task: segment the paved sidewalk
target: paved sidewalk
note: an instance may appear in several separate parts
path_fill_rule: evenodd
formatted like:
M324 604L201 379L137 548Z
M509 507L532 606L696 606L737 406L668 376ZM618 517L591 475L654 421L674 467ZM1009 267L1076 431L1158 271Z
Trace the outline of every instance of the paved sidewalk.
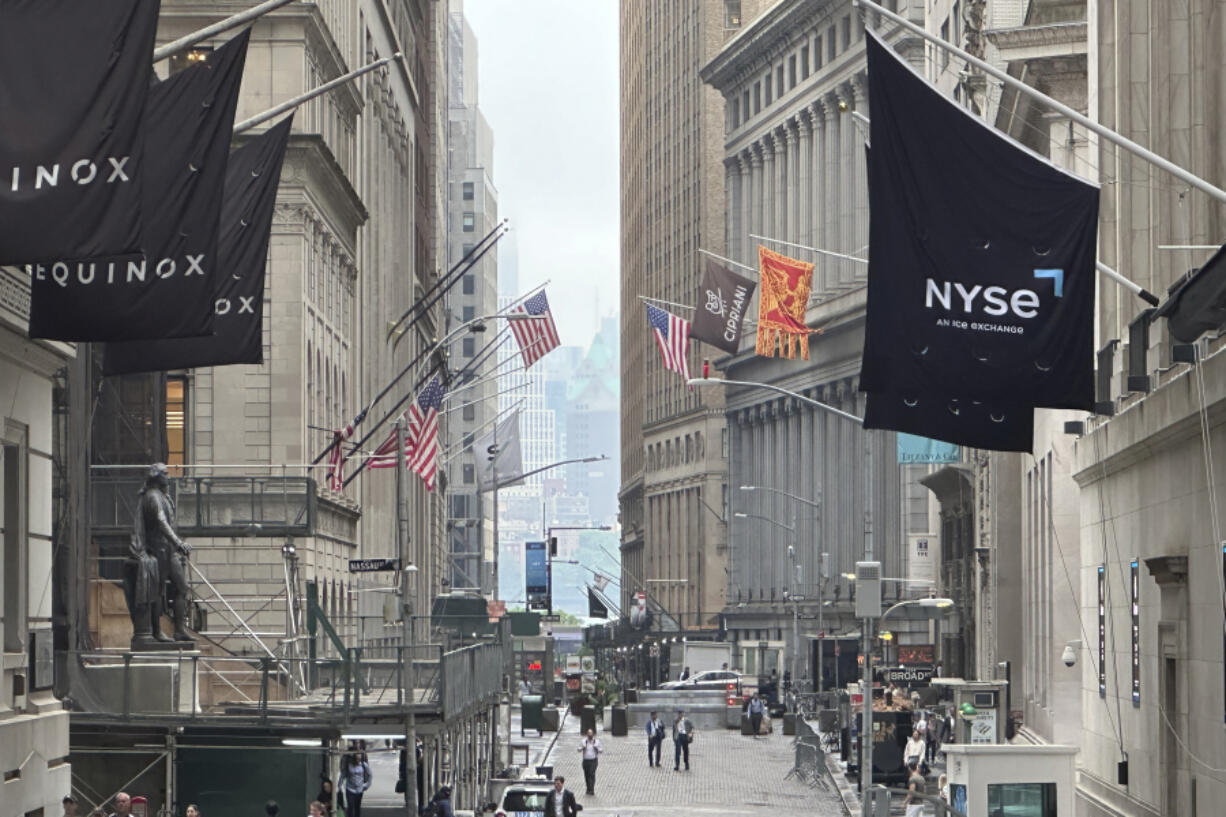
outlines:
M756 739L728 730L699 732L691 748L691 771L672 771L673 745L667 738L663 747L661 768L647 767L645 738L635 730L631 737L616 738L604 733L599 735L604 748L597 772L596 796L586 797L579 748L581 739L573 723L559 739L552 755L556 773L567 777L567 784L584 806L583 817L674 817L678 815L727 815L731 817L802 814L817 817L845 817L846 813L838 791L812 788L802 782L784 778L791 769L794 755L792 739L778 733Z

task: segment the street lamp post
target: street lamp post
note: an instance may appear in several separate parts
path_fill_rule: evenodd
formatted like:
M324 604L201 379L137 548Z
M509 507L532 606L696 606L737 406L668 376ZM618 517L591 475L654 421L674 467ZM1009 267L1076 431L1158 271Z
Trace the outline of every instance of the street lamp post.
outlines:
M815 536L816 551L817 579L816 583L819 639L818 660L816 669L817 681L814 691L821 691L824 666L824 646L822 639L824 633L823 596L824 575L822 567L825 554L821 552L820 536ZM742 491L765 491L784 496L794 501L805 504L819 511L817 519L820 520L821 503L772 487L748 485L742 485L738 487ZM793 652L792 673L792 685L797 684L796 655L800 648L800 643L797 639ZM799 638L798 624L795 628L794 638ZM796 517L793 513L793 524L796 525Z
M799 647L799 616L797 595L795 591L797 586L796 577L796 562L794 545L788 544L788 554L792 569L792 588L791 599L793 610L793 648L791 652L791 669L790 674L793 685L796 681L796 664ZM790 532L794 538L796 534L795 515L793 515L793 525L787 525L765 516L757 514L750 514L742 512L735 512L734 516L738 518L752 518L768 522ZM742 486L743 491L748 486Z
M872 716L872 651L874 618L866 615L862 621L863 664L862 683L862 717L860 733L861 748L860 769L860 785L863 817L871 817L869 791L872 785L872 751L873 739ZM890 614L903 607L915 606L945 611L953 607L953 600L946 598L924 598L901 601L893 605L876 617L876 625L881 625ZM880 604L880 579L872 573L879 573L880 562L863 562L857 568L868 567L867 571L861 570L858 583L861 587L875 583L877 604ZM863 592L858 586L857 597L863 599L862 594L866 596L871 592L866 588Z

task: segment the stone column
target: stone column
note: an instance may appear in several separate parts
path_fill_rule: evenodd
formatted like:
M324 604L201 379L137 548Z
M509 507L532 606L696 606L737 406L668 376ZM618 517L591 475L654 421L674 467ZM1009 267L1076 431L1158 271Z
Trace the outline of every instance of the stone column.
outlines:
M746 264L752 264L750 258L754 253L754 245L748 235L752 228L751 222L752 204L752 168L750 151L742 151L737 157L739 169L740 217L739 225L738 244L741 255L731 257Z
M822 247L822 222L825 212L824 192L826 183L825 150L825 121L820 102L809 105L807 109L812 131L811 144L811 166L809 192L809 197L811 204L807 228L808 232L807 243L811 246ZM813 291L820 294L825 291L825 280L827 265L822 258L816 257Z
M864 146L865 139L859 127L853 127L855 138L852 182L855 192L855 205L850 245L847 251L851 254L866 258L865 251L859 250L868 243L869 211L868 201L866 156ZM867 85L865 75L857 74L850 83L851 95L850 109L868 116ZM867 265L854 262L848 262L854 266L854 279L858 282L867 282ZM856 124L849 119L849 124Z
M832 93L827 95L821 100L825 125L825 208L821 249L835 249L838 242L839 211L841 206L840 195L840 125L837 96ZM824 282L827 293L837 290L840 278L838 265L828 260L824 266L827 271Z
M763 180L762 210L759 225L759 229L755 230L756 234L773 237L774 222L775 172L775 141L773 132L765 135L761 142L762 146Z
M787 182L785 189L787 220L786 229L783 238L795 242L799 241L800 226L799 215L800 202L803 192L800 183L800 139L799 124L798 120L789 120L786 126L787 152L788 153Z
M775 175L773 232L766 233L770 238L785 238L786 229L787 195L787 182L790 158L787 141L787 128L785 124L777 128L774 132L776 162ZM777 245L773 249L782 250L787 249Z
M811 244L811 225L813 178L813 150L812 146L813 126L807 109L802 109L797 117L798 143L798 171L796 175L796 222L792 231L796 242L804 244Z
M727 256L734 259L738 257L740 250L740 230L738 222L740 211L740 202L738 186L740 179L740 175L736 157L728 157L724 159L725 173L725 199L728 204L725 214L725 230L724 245Z
M752 179L749 229L750 233L761 234L764 220L765 166L764 155L764 145L760 142L755 142L751 148L750 158ZM757 253L755 244L750 243L750 257L756 259ZM756 261L749 261L751 266L756 265Z
M842 170L840 189L838 243L830 248L842 252L848 252L855 248L852 244L853 239L854 215L856 204L856 184L854 158L858 142L855 125L850 113L840 114L840 156L839 160ZM854 284L855 272L853 268L854 262L838 259L839 281L842 286L849 287ZM837 87L838 100L850 110L854 109L854 99L849 82Z

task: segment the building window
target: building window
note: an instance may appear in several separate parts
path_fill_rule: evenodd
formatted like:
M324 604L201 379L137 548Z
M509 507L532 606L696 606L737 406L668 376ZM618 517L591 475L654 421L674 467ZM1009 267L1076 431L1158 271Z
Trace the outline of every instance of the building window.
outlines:
M473 484L475 480L475 468L473 464L464 464L462 467L462 479L464 484L469 485Z
M473 212L464 212L463 217L462 228L464 232L473 232L475 227L475 216Z
M465 337L462 341L462 355L466 358L472 358L475 353L475 339L471 337Z
M463 275L462 284L462 294L467 295L471 295L475 293L475 276L471 273Z
M183 376L168 376L166 381L165 404L165 421L167 446L166 463L169 467L186 464L187 412L187 378Z
M750 110L750 98L749 91L745 90L742 94L741 102L742 118L742 122L747 122L751 115Z
M788 90L794 88L797 82L797 64L796 55L789 56L788 65Z
M841 24L842 34L841 38L842 50L845 51L850 47L851 39L851 18L849 14L843 18Z
M823 66L823 43L821 35L819 35L814 39L813 50L813 69L815 72Z
M802 47L800 53L800 64L801 80L807 79L810 73L809 57L810 51L809 47L807 45Z
M725 28L731 29L740 27L741 23L741 4L740 0L725 0Z
M773 87L772 76L770 72L768 72L763 80L764 90L763 106L768 106L772 103L773 95Z
M464 243L462 249L462 257L468 256L473 250L475 245L472 243Z
M471 403L463 406L462 409L462 419L466 421L471 421L475 420L475 405Z
M475 306L464 306L462 309L462 321L466 323L475 320Z
M837 25L832 25L827 32L827 39L826 50L827 60L832 61L837 57Z
M474 182L463 182L462 187L462 197L464 201L470 201L474 200Z
M1054 817L1057 813L1057 787L1055 783L1017 783L987 784L988 814L1007 814L1022 817Z
M753 87L753 111L755 115L759 113L761 109L761 82L756 82Z
M947 70L950 60L950 53L947 49L941 48L940 66L942 71ZM942 40L949 42L950 38L950 22L948 19L941 24L940 35Z
M776 68L776 98L780 98L785 94L784 73L784 68L782 64Z
M729 130L735 129L739 126L740 108L740 103L738 99L734 99L731 101L730 112L730 123Z

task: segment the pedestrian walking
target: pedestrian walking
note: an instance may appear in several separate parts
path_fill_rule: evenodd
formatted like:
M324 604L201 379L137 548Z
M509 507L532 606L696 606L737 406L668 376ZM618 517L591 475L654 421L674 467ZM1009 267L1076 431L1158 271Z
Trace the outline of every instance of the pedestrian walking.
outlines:
M77 803L71 794L67 794L62 799L63 817L76 817Z
M603 750L601 743L595 736L593 729L588 729L585 738L578 751L582 753L582 766L585 778L586 794L590 796L595 794L596 773L599 755Z
M341 786L344 796L344 810L347 817L361 817L361 806L364 793L370 788L373 778L370 766L364 753L359 751L352 751L341 760Z
M909 761L908 766L909 773L908 792L904 802L905 812L905 817L922 817L923 803L923 797L926 793L926 780L919 772L918 763Z
M185 813L185 817L201 817L201 814L197 805L195 804L188 804Z
M926 749L926 745L917 729L913 730L911 738L907 742L904 751L904 761L909 766L914 762L917 766L923 760Z
M925 744L924 760L930 765L935 755L935 730L930 723L927 711L920 711L920 720L916 723L915 728L919 733Z
M765 710L765 705L759 694L755 692L748 704L748 711L752 734L755 739L759 736L762 721Z
M690 770L690 761L689 750L694 734L694 730L692 722L684 716L684 711L678 708L672 728L672 737L674 744L674 770L678 772L683 754L686 770Z
M580 808L577 804L573 792L564 788L565 778L559 775L554 781L554 788L546 798L545 803L544 817L576 817Z
M683 670L680 676L679 680L684 681L688 679L691 674L690 669L687 665Z
M423 814L429 817L455 817L451 801L451 788L448 786L442 786L435 794L428 805L424 809Z
M661 749L665 734L665 727L657 712L652 711L646 726L646 730L648 741L648 754L649 766L660 766Z
M326 775L321 777L320 789L317 793L315 800L323 806L323 817L332 817L333 811L333 783Z

